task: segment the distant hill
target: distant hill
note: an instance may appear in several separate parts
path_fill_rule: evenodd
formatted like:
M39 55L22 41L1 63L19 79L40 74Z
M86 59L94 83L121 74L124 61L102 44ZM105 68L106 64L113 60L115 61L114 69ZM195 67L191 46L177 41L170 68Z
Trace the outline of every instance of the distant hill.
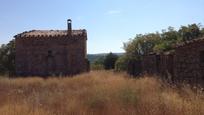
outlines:
M105 56L109 53L100 53L98 54L87 54L87 57L90 62L91 63L92 63L98 59L101 58L105 58ZM125 53L112 53L117 55L120 56L121 56Z

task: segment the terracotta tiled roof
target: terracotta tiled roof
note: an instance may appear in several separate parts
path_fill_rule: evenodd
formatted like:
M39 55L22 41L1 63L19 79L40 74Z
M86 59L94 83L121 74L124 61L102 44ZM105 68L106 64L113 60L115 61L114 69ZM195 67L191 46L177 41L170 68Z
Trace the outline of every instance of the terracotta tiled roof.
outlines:
M30 30L32 31L27 31L19 34L13 37L16 37L14 38L19 37L33 37L44 36L42 37L47 36L64 36L68 35L68 30ZM86 34L86 30L72 30L72 35L79 35Z
M183 42L176 44L173 46L175 48L184 46L195 42L199 42L204 40L204 37L202 37L200 38L194 39Z

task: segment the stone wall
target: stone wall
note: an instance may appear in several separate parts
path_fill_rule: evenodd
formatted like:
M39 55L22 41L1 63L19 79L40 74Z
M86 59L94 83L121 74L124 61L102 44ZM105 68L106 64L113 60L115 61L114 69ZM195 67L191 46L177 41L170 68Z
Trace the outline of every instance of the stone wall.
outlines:
M129 61L128 63L128 67L127 70L128 74L135 76L139 76L142 72L142 67L141 69L142 64L141 61L131 60L133 61ZM136 71L135 72L135 70L136 70Z
M147 55L143 56L143 58L141 62L142 64L140 67L142 71L142 73L157 74L161 76L162 78L167 79L173 82L183 82L193 84L198 84L204 86L204 41L202 38L201 40L197 40L193 42L189 42L188 44L181 45L174 48L174 50L166 52L163 52L159 54L154 53ZM133 71L138 71L135 69L133 69Z
M175 48L174 51L170 52L165 52L158 54L151 54L143 57L143 64L142 69L143 67L143 72L145 72L153 74L159 74L166 79L167 78L174 82L183 82L195 84L203 84L204 82L204 43L203 41L201 42L195 42L190 44Z
M86 43L87 37L84 33L84 35L77 36L79 35L73 36L54 36L50 37L50 36L45 37L45 36L39 37L41 36L35 37L26 37L16 38L16 74L18 75L22 75L26 76L30 75L32 76L36 75L37 76L58 75L71 75L87 71L88 69L88 62L86 58Z
M198 84L203 84L204 78L204 62L202 61L204 57L202 55L201 57L203 50L204 52L204 42L202 41L200 42L195 42L181 47L177 47L175 50L174 69L175 75L175 79L180 81L184 81L189 83L192 82Z
M157 73L157 66L156 61L157 63L156 59L157 61L156 56L156 54L151 54L143 56L142 63L142 67L143 73L157 74L155 73Z
M168 52L165 52L160 54L159 57L160 55L160 60L158 60L158 73L163 77L161 78L168 79L169 79L173 81L174 80L173 75L174 77L174 68L173 70L174 66L174 52L170 52L172 51Z

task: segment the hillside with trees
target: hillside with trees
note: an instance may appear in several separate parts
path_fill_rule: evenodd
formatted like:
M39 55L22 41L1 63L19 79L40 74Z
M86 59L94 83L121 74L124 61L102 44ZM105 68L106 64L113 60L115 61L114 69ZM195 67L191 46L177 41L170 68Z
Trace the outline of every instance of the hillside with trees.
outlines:
M122 53L113 53L111 52L107 54L97 54L93 55L92 53L92 56L98 57L94 59L96 60L90 60L89 56L88 58L91 63L91 69L94 70L100 70L104 69L108 70L113 69L115 68L115 64L119 57L125 55Z

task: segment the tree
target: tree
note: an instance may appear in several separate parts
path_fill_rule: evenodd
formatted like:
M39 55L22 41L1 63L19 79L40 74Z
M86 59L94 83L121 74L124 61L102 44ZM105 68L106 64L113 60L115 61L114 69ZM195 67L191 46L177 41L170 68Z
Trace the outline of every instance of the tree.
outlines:
M115 63L118 58L118 56L112 53L110 53L105 57L104 64L104 68L107 70L116 68L115 67Z
M132 60L140 60L142 55L148 54L153 51L154 46L160 42L161 41L161 37L159 33L151 33L149 34L142 35L142 34L135 35L137 36L133 39L126 43L124 43L124 50L126 51L126 55Z
M161 36L161 38L159 42L156 42L158 43L154 46L153 51L156 52L160 52L170 50L172 49L172 45L181 41L180 37L179 39L179 35L178 33L173 27L169 27L167 31L165 30L163 30L160 36Z
M126 55L128 56L130 60L141 60L143 55L146 55L152 52L161 52L169 50L173 49L172 48L173 44L179 43L187 40L196 39L204 35L204 29L199 28L201 27L200 24L191 24L187 26L181 26L179 30L177 31L172 27L168 27L168 29L166 30L162 30L162 33L157 33L159 32L154 33L144 34L137 34L135 38L130 40L126 43L124 43L124 50L126 51Z
M5 45L4 43L0 48L0 74L4 74L13 75L15 74L15 41L13 40L11 41L7 44Z
M196 25L198 24L190 24L192 25L185 26L181 26L180 30L179 28L179 33L183 41L192 40L190 39L195 39L201 36L200 24Z
M127 70L128 66L128 57L125 55L121 55L123 56L120 56L117 60L115 64L115 70L118 71L123 71Z

